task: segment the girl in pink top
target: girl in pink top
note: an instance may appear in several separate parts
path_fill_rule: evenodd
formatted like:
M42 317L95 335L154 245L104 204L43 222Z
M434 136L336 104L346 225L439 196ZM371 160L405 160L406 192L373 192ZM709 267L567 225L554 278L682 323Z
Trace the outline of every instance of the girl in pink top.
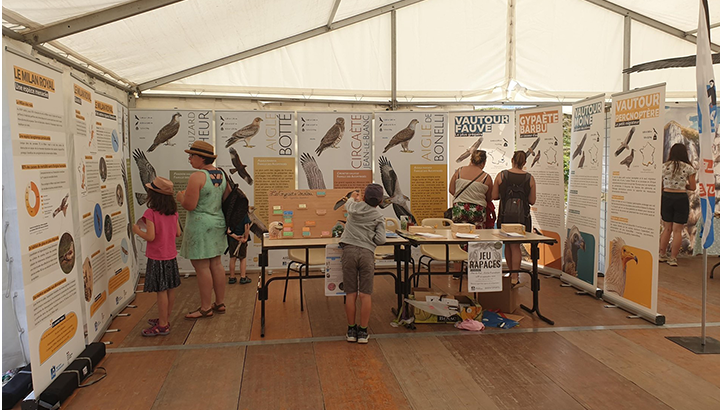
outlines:
M146 231L142 230L138 224L133 224L133 232L147 241L146 255L148 259L146 268L144 292L156 292L159 317L148 321L151 327L143 330L141 335L150 337L167 335L170 331L169 318L175 298L174 289L180 285L180 277L176 259L177 253L175 242L175 238L180 236L181 231L178 219L177 206L174 198L173 183L165 178L157 177L150 183L146 184L148 199L147 208L141 220L146 226Z

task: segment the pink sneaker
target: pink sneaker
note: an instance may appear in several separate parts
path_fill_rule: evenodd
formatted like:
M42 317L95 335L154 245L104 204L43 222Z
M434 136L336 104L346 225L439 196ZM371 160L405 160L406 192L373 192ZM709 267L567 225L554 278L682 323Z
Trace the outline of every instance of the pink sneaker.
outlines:
M141 334L146 337L163 336L168 335L170 332L170 326L160 327L162 326L156 325L146 329L142 330Z

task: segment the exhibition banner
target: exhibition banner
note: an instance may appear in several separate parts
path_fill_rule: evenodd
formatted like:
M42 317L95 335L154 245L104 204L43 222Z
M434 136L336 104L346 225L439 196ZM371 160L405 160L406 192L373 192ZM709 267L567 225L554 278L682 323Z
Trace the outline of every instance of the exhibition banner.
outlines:
M12 165L18 213L19 239L25 296L30 357L34 391L40 393L78 356L85 346L81 322L82 308L81 303L80 264L77 260L75 231L72 214L78 206L70 201L71 189L65 123L65 106L62 73L28 58L9 52L4 52L4 85L4 103L8 105L10 135L2 137L12 139Z
M125 190L127 185L123 178L123 169L125 162L123 155L120 126L122 120L117 101L96 93L94 96L95 138L97 142L100 206L99 212L102 220L102 234L99 239L105 251L107 279L107 295L112 312L116 310L128 299L134 297L134 283L131 279L131 250L130 241L131 224L125 202ZM96 160L86 160L86 165ZM93 274L100 273L93 269Z
M510 167L515 145L515 112L508 110L495 110L491 111L463 112L450 112L450 135L448 153L449 151L450 173L448 181L458 167L469 165L472 152L476 150L485 150L487 154L486 164L484 169L494 180L499 172ZM452 205L453 197L449 196L448 206ZM498 201L495 201L496 213L498 208Z
M560 271L562 264L561 252L563 248L565 235L563 151L562 106L554 107L541 107L517 111L517 123L516 132L517 136L516 149L525 151L527 155L526 165L524 169L534 177L536 185L536 202L531 207L531 212L533 229L537 229L542 235L554 238L558 241L553 245L540 245L540 255L539 264Z
M212 110L130 110L130 129L132 152L132 178L133 206L135 222L141 217L147 208L147 196L145 184L151 182L157 176L168 178L174 183L174 193L185 189L190 175L198 170L193 169L188 160L188 154L184 152L194 141L204 141L214 145L212 130ZM145 256L146 242L136 236L139 270L144 272L147 261ZM180 271L195 272L190 261L178 255L177 259ZM178 203L178 210L181 226L185 226L186 211ZM176 246L179 251L182 241L182 236L176 239Z
M482 242L468 242L468 292L497 292L502 291L502 242L498 241L486 241Z
M260 239L268 224L268 191L273 190L296 190L295 179L296 155L295 113L286 111L215 111L215 117L217 166L223 168L238 185L248 198L250 206L249 217L253 223L251 228L253 241L249 243L247 254L247 268L258 267L258 256L261 251ZM275 263L287 256L287 252L280 252L270 257L271 264L278 268L282 262ZM229 258L225 255L224 262Z
M660 230L658 226L660 219L662 152L662 140L657 131L664 125L665 84L612 95L612 103L608 160L608 211L604 297L612 301L629 302L630 307L657 314L658 249Z
M122 152L123 155L121 169L125 197L124 204L128 220L128 226L127 231L129 245L131 277L131 283L137 284L139 275L139 271L137 265L137 245L135 241L135 235L132 229L132 225L135 221L132 197L131 180L131 159L129 133L129 109L120 103L118 106L121 114L119 118Z
M299 189L362 189L372 181L372 113L297 112L299 169L298 183Z
M325 296L344 296L345 294L343 282L343 275L341 258L342 256L342 248L337 244L331 244L326 246L325 280Z
M594 293L597 289L598 253L600 230L603 149L605 140L606 115L605 110L605 94L580 101L572 106L572 119L568 191L567 196L566 232L562 258L563 279Z
M426 218L442 218L447 206L447 132L448 114L444 112L376 112L375 117L375 142L374 157L375 167L374 179L376 183L383 185L386 197L382 205L384 215L399 219L405 215L412 223L419 224Z

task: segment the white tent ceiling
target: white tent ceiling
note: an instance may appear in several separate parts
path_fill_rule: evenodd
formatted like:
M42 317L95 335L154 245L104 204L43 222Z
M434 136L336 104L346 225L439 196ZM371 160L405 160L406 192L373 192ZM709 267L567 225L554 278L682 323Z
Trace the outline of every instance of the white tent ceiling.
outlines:
M571 101L597 93L622 91L625 14L632 18L630 34L630 65L660 59L695 54L693 39L698 17L698 0L554 0L550 1L514 0L191 0L177 1L149 0L125 2L104 0L3 0L4 35L11 29L30 43L37 34L42 47L87 63L146 93L256 96L295 96L377 101L388 101L393 89L392 16L390 10L395 8L397 98L401 101ZM666 81L668 98L694 98L694 67L631 74L630 88ZM142 7L150 10L78 32L70 31L74 27ZM711 24L720 22L720 0L709 0ZM712 32L720 35L720 27Z

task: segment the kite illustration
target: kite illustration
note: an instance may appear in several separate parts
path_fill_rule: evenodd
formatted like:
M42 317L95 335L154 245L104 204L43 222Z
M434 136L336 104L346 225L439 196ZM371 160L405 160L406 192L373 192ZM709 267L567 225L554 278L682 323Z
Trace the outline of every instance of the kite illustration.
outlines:
M53 215L53 219L58 213L62 212L65 217L66 215L69 203L69 194L66 194L66 195L62 200L60 205L54 210Z
M626 149L630 149L629 147L629 143L635 131L635 127L633 125L630 130L628 134L625 139L617 149L615 152L616 157Z
M483 136L481 135L475 143L474 143L464 152L456 159L456 163L460 163L461 162L470 156L474 152L479 149L480 146L483 141Z
M572 160L581 155L583 147L587 137L587 133L586 132L581 141L576 148L572 155Z
M384 198L380 206L384 208L391 204L395 213L399 219L402 215L407 216L412 223L417 223L414 216L411 213L409 205L410 199L402 193L397 176L389 160L382 155L379 159L379 163L382 182L386 192L388 193L389 197Z
M252 122L252 123L234 132L231 137L227 141L225 147L228 148L232 145L241 140L245 143L245 147L250 148L255 146L249 144L250 139L255 136L258 132L260 128L260 122L263 121L260 117L256 117Z
M387 145L384 149L383 153L386 153L388 150L397 145L401 145L402 151L408 153L415 152L408 149L409 144L410 140L414 137L415 131L415 126L420 122L416 119L413 119L406 128L401 130L393 136Z
M326 189L326 187L323 175L314 157L307 153L303 153L300 159L301 165L305 173L307 180L309 189Z
M328 130L315 151L318 156L326 149L330 147L337 148L343 136L345 128L345 121L343 117L338 117L332 127Z
M157 134L151 146L148 148L148 152L152 152L155 148L164 143L171 145L168 141L178 133L180 126L178 119L182 115L179 113L175 113L172 117L171 121L162 128L160 130Z
M146 154L139 149L136 149L133 153L133 158L135 159L138 169L143 189L145 189L145 184L151 183L155 178L157 176L154 168L145 155ZM144 205L147 201L147 193L135 193L135 195L139 205Z
M247 166L241 162L239 155L235 149L231 147L229 150L231 157L231 161L234 168L230 168L230 173L233 174L237 172L240 177L244 180L250 185L253 185L253 179L251 175L247 171Z

